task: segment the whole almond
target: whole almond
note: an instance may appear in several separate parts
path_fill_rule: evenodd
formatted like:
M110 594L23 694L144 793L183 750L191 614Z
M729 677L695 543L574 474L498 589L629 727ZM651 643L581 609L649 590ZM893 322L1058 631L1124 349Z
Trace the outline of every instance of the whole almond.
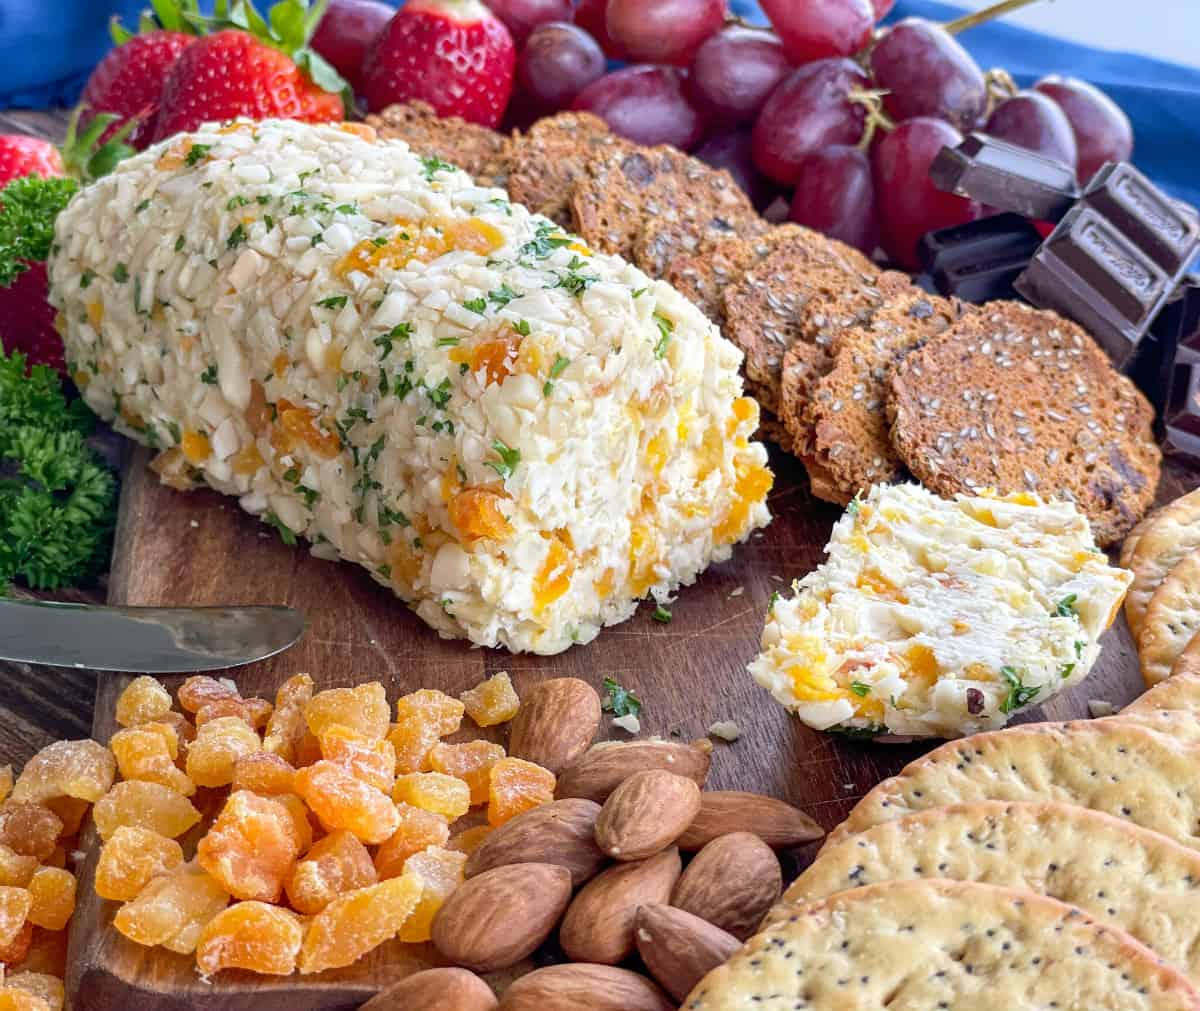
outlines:
M509 754L535 763L557 774L582 754L594 741L601 719L601 701L595 689L580 679L567 677L544 681L525 695L520 708L510 727Z
M700 849L681 876L672 894L671 905L691 913L744 941L757 931L762 919L779 898L782 891L782 870L774 851L758 837L748 832L734 832L717 838Z
M601 850L617 860L631 861L644 859L662 850L673 842L686 830L698 813L701 802L700 787L691 780L667 771L654 769L635 773L618 786L605 802L595 824L595 840Z
M551 932L569 903L571 894L571 875L566 868L554 864L520 863L495 868L463 882L450 896L435 917L432 926L432 941L442 955L455 964L480 972L486 972L511 966L533 952Z
M822 838L825 833L815 821L796 808L780 800L756 794L738 791L709 791L702 794L700 810L693 822L678 840L679 847L686 851L697 851L717 837L740 831L750 832L773 848L787 848Z
M681 873L681 863L678 848L673 847L641 862L619 864L603 872L583 887L570 904L559 931L559 941L566 954L574 961L614 965L626 958L635 948L634 929L637 908L642 905L667 903L672 890Z
M361 1007L360 1011L461 1011L495 1011L499 1003L492 991L479 977L462 968L437 968L418 972L383 990Z
M471 878L495 867L522 862L557 864L570 870L573 887L577 887L597 874L606 862L606 857L595 842L595 824L602 807L594 802L583 799L564 799L537 807L508 821L488 834L478 848L470 855L465 868L466 877Z
M635 938L639 954L654 979L679 1002L683 1001L701 979L710 971L727 960L741 945L739 939L716 926L688 912L665 905L647 905L638 910L635 929Z
M702 788L706 780L711 762L712 743L704 739L690 744L657 740L639 740L625 742L601 743L593 746L562 771L557 782L556 797L581 797L601 803L626 779L637 772L653 769L662 769L690 779Z
M628 970L593 964L561 964L537 970L516 980L505 993L500 1004L500 1011L675 1011L675 1005L652 983L644 977Z

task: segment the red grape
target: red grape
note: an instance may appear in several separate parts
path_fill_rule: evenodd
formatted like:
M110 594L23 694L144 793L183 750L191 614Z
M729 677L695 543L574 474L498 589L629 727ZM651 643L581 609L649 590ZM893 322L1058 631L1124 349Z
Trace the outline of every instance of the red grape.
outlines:
M779 85L767 100L754 127L753 140L754 159L760 170L779 183L794 184L801 159L810 152L835 144L855 144L861 139L865 117L865 107L850 100L851 92L869 89L870 84L865 72L850 59L827 59L813 62L797 68Z
M706 40L697 52L688 80L689 96L714 120L730 126L752 121L771 93L792 68L778 36L768 31L732 24Z
M760 212L770 205L778 193L777 187L762 175L753 164L751 134L747 129L713 136L704 142L694 153L696 157L714 167L727 170Z
M982 209L978 203L937 189L929 177L929 166L944 146L955 146L963 140L960 132L943 120L931 117L917 117L901 123L875 144L872 154L873 179L878 201L882 244L891 259L909 270L918 270L917 242L927 232L974 220L981 216Z
M615 133L643 145L669 144L684 150L690 149L703 137L705 127L700 113L688 102L682 87L683 72L674 68L636 65L610 73L593 82L577 96L571 108L590 112L604 119Z
M891 11L895 4L896 0L872 0L876 21L882 20Z
M615 60L623 60L627 57L622 48L609 35L607 25L607 0L579 0L574 17L575 23L590 33L597 41L608 57Z
M871 163L867 155L856 147L835 145L807 155L801 163L790 211L790 220L843 241L870 255L879 245L879 231Z
M1037 91L1050 97L1063 111L1072 126L1077 146L1077 177L1084 186L1107 161L1124 161L1131 157L1133 149L1133 131L1128 117L1108 95L1087 82L1074 78L1053 75L1044 78L1034 86Z
M725 0L608 0L606 20L608 34L631 60L647 63L689 65L701 44L722 27L727 13Z
M538 27L530 35L518 59L518 77L524 93L544 108L556 110L568 107L581 90L604 75L607 65L605 55L597 42L582 28L566 22L553 22Z
M361 83L361 68L369 45L383 27L396 14L393 7L378 0L332 0L319 24L312 41L312 48L337 69L357 92Z
M891 27L871 51L869 59L870 70L878 87L889 92L884 99L885 109L894 120L900 121L919 116L932 116L944 119L962 131L972 130L984 115L987 105L987 86L982 71L960 43L939 25L920 18L908 18Z
M491 10L508 28L518 48L522 46L530 34L536 27L550 22L571 21L574 13L572 0L486 0L486 4Z
M1074 167L1077 161L1077 147L1073 131L1065 113L1049 98L1037 91L1022 91L998 104L987 121L984 132L1018 146L1032 150Z
M795 63L804 63L828 57L849 56L864 47L869 40L876 18L875 11L870 0L762 0L761 6L779 34L788 53Z

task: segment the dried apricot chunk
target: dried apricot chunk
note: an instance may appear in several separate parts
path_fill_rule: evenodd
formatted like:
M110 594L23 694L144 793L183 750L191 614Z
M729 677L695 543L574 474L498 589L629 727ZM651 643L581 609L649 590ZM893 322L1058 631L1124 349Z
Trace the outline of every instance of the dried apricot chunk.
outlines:
M440 738L457 732L460 727L465 708L464 703L440 691L429 689L421 689L401 697L396 704L396 722L401 723L410 718L417 718L433 727Z
M65 987L62 980L49 974L26 971L9 976L2 984L2 988L11 991L20 991L42 1000L53 1011L62 1011L65 1001Z
M135 679L122 691L116 703L115 716L117 723L123 727L131 727L146 723L160 721L172 708L171 696L162 684L154 678L147 676L142 676Z
M342 765L358 778L384 792L391 791L395 777L396 754L392 744L386 739L370 739L351 728L340 724L331 724L322 729L318 737L323 757Z
M296 791L318 817L323 827L330 832L341 830L349 831L368 845L381 843L394 833L399 822L395 806L383 792L357 778L339 764L323 760L297 771L295 779Z
M200 814L186 797L160 784L141 781L125 781L115 785L93 808L93 820L102 839L107 841L120 826L128 826L147 829L168 838L175 838L183 834L200 821Z
M291 810L277 798L263 797L248 791L237 791L230 796L208 833L198 843L196 853L198 863L229 893L237 899L276 902L282 893L284 883L300 853L304 842Z
M23 971L42 973L64 978L67 971L67 939L68 931L49 931L33 928L30 923L31 941L20 962Z
M441 740L436 727L418 717L406 717L391 727L387 736L396 756L396 772L403 773L425 771L429 771L429 752Z
M284 683L277 692L274 711L268 721L263 745L265 750L295 764L297 747L307 731L307 725L304 719L304 711L313 696L313 680L308 674L302 673L294 676Z
M370 739L383 738L387 733L389 725L389 710L384 687L378 682L371 682L352 688L337 688L317 693L305 708L304 716L309 730L319 737L323 729L333 724L340 724L353 729Z
M9 945L17 936L26 923L32 904L32 896L27 889L15 887L0 887L0 948Z
M0 886L6 886L25 887L39 865L38 857L18 853L7 845L0 844Z
M472 806L486 803L488 799L491 767L499 760L506 756L505 750L501 745L486 741L479 740L460 744L438 743L430 752L429 759L432 770L453 776L466 782L470 791L470 802Z
M490 771L489 799L487 815L489 824L498 826L531 809L553 801L557 778L553 773L533 763L520 759L508 757L495 762Z
M63 828L62 820L45 806L32 803L23 803L10 800L0 804L0 843L9 847L17 853L44 860L52 853Z
M0 944L0 968L24 964L32 946L34 931L33 924L26 921L19 929L11 941L6 944Z
M414 854L431 846L441 846L446 844L449 834L449 823L446 817L406 803L396 804L400 824L394 834L378 848L375 858L375 867L380 880L401 876L405 862Z
M507 672L500 672L473 688L463 693L459 696L472 720L480 727L490 727L504 723L512 719L519 710L520 702Z
M464 869L467 858L466 854L437 847L431 847L410 857L405 865L404 874L415 874L422 883L422 891L417 905L402 927L399 935L401 941L414 943L428 941L431 936L431 926L434 918L444 903L464 879Z
M41 867L36 871L27 887L32 903L28 915L29 921L38 927L56 931L65 928L75 908L77 883L74 875L66 870L53 867Z
M317 737L306 729L295 747L295 758L293 763L297 769L309 766L320 760L321 756L320 746Z
M397 778L392 794L393 801L406 803L440 814L452 820L462 816L470 808L470 787L463 781L439 772L405 774Z
M132 901L152 878L169 872L183 863L183 850L179 843L150 830L122 825L102 847L96 867L94 882L95 891L101 898L117 901Z
M463 830L451 838L446 845L447 849L464 853L469 857L482 843L494 829L489 825L478 825Z
M290 905L301 913L311 915L319 912L338 896L352 890L376 883L378 879L371 857L364 845L352 833L341 831L331 834L318 841L295 866L286 883L286 892Z
M60 741L52 743L33 756L25 766L13 787L11 799L17 802L40 803L54 796L69 796L95 803L112 786L116 772L116 763L111 751L91 739L75 741Z
M235 717L242 720L253 729L257 730L265 727L273 711L272 703L260 698L244 698L236 696L230 698L218 699L205 703L195 714L195 724L198 729L208 722L225 717Z
M307 851L312 844L314 836L314 827L319 825L318 821L301 798L295 793L277 795L271 798L284 806L288 811L291 817L301 853Z
M38 996L19 989L11 989L6 986L0 989L0 1011L51 1011L51 1005L46 1001Z
M240 698L240 693L234 684L227 680L220 680L204 675L188 677L178 690L177 695L181 708L191 714L197 713L204 705L217 701L232 698Z
M312 920L305 938L299 961L300 972L307 974L350 965L367 953L397 935L417 904L421 891L421 881L414 875L405 875L352 891L334 900Z
M13 769L11 765L0 766L0 803L6 801L11 793L14 783L14 776Z
M159 783L185 796L192 796L197 788L190 778L175 765L175 758L178 753L178 737L173 727L165 723L148 723L122 730L113 735L110 745L121 775L126 780L141 780Z
M198 728L196 740L189 746L186 764L187 776L199 786L214 787L229 785L233 781L236 762L242 757L260 750L263 744L257 733L238 717L220 717Z
M234 770L233 790L248 790L263 795L277 795L293 793L295 770L290 763L278 755L263 750L243 756L237 760Z
M219 884L193 861L150 880L137 897L119 908L112 922L117 930L136 943L148 946L160 945L180 954L189 954L194 951L204 926L229 904L229 896Z
M66 851L64 846L60 842L46 859L42 861L43 866L58 868L65 868L66 864Z
M46 799L42 805L54 813L62 823L59 838L75 836L79 831L86 816L92 805L87 801L71 797L63 796Z
M202 974L209 975L224 969L242 969L268 975L289 975L294 972L305 932L299 916L289 910L257 901L243 901L227 907L210 920L201 933L196 950L196 963Z

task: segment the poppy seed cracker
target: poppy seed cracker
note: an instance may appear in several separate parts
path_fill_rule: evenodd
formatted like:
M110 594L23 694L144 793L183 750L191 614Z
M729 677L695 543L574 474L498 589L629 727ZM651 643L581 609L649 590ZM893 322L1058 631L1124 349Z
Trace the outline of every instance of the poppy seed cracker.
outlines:
M419 155L438 158L461 168L482 185L505 187L512 142L507 136L457 117L439 118L434 108L421 100L388 106L380 113L369 116L366 122L377 130L381 138L403 140Z

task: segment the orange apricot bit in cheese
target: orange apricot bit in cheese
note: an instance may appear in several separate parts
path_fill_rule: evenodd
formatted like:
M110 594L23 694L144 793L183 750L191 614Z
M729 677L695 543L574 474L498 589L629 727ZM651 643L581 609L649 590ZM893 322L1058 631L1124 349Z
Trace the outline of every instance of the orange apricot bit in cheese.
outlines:
M450 519L454 526L468 542L484 538L506 540L513 531L499 504L508 499L506 495L485 488L473 487L462 490L454 495L449 504Z
M208 459L211 454L211 445L208 437L204 433L192 430L188 430L183 433L180 446L186 460L193 465L199 465Z
M714 531L714 540L720 544L733 543L747 532L752 507L765 500L774 483L774 477L770 470L756 463L736 459L735 466L734 500L725 518Z
M568 592L576 566L576 560L559 536L550 539L546 556L534 579L533 588L535 613L539 614Z
M327 431L319 425L317 413L306 407L294 405L286 399L280 399L276 405L278 419L272 434L272 446L283 452L289 452L295 449L297 443L305 445L321 458L331 459L339 454L341 447L340 440L336 433Z
M451 354L451 360L468 364L471 373L477 373L485 369L484 386L501 381L513 372L513 364L523 342L523 337L511 330L483 340L470 348L454 348Z
M286 976L294 973L304 934L301 918L290 910L256 901L243 901L224 909L208 922L201 933L196 950L196 964L202 974L209 975L224 969L242 969L268 975Z
M504 246L504 235L497 227L479 218L471 218L465 221L445 222L441 227L450 248L472 252L482 255L489 255Z

